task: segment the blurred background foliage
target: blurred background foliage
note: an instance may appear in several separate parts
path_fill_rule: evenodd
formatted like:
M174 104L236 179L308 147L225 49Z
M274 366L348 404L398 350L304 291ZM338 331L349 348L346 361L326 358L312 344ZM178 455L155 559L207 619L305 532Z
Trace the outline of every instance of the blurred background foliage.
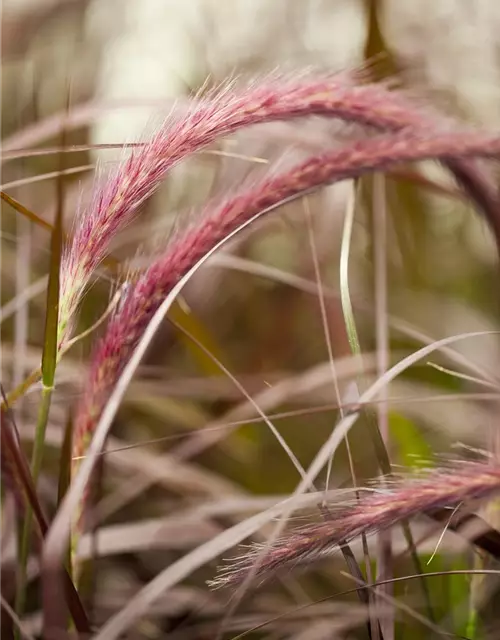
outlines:
M80 200L91 193L95 164L116 162L121 150L98 150L94 145L139 140L178 100L233 77L259 75L276 69L361 70L365 78L388 79L422 101L490 130L498 127L500 100L500 4L486 0L413 0L230 0L4 0L2 10L2 150L49 148L59 144L61 126L67 130L67 145L88 145L88 150L63 154L65 225L69 231ZM131 385L103 460L95 519L99 526L95 583L88 590L96 622L103 621L164 566L245 515L264 508L261 498L289 493L299 480L295 469L253 408L211 359L166 322ZM296 202L232 244L195 277L186 292L181 322L230 370L273 419L300 461L307 466L331 431L337 415L303 201ZM421 345L397 329L404 320L434 339L463 332L498 329L498 269L495 245L483 220L461 198L439 195L408 180L387 178L384 185L388 215L387 252L391 363ZM220 155L201 155L175 169L160 192L144 208L136 223L117 238L112 255L125 265L140 265L167 246L170 230L206 199L233 192L247 176L260 175L271 165L324 148L343 134L342 125L315 120L252 128L217 144ZM487 447L496 421L496 402L465 397L479 386L422 362L390 385L390 455L394 465L416 466L460 442L478 448ZM2 382L10 390L39 364L43 335L49 234L2 202ZM339 260L343 220L354 188L346 182L308 198L326 301L326 315L343 388L359 375L360 360L351 357L339 296ZM203 582L215 574L211 564L165 596L129 637L211 638L226 605L227 594L210 593ZM370 178L356 191L354 235L349 258L349 283L367 383L375 377L373 184ZM338 573L345 567L337 555L306 576L290 576L251 595L233 618L233 635L279 613L353 585ZM58 452L65 423L79 390L96 331L65 356L58 371L41 492L46 505L53 508L56 495ZM61 153L1 158L4 190L47 222L54 219L58 180L24 180L60 170ZM339 636L364 637L354 596L346 596L343 611L336 599L276 622L254 637L327 638L339 624ZM437 616L458 632L463 631L467 578L429 580ZM104 312L117 275L103 270L81 307L81 329L89 327ZM455 348L487 373L497 371L500 352L496 335L459 342ZM376 459L361 420L351 435L358 482L378 474ZM449 534L428 570L468 566L470 550ZM28 451L40 392L36 388L18 404L16 418ZM2 565L8 576L16 560L9 499L5 499ZM332 488L351 485L345 452L333 469ZM421 173L452 190L453 184L440 168L431 163L421 166ZM402 616L399 637L420 638L420 622ZM417 610L422 606L420 591L414 584L397 588ZM423 557L434 549L439 531L422 548ZM95 552L88 537L81 548L85 558ZM410 561L403 557L396 572L413 571ZM400 532L394 532L395 552L405 549ZM34 607L29 621L36 631L38 617ZM453 366L437 353L432 361Z

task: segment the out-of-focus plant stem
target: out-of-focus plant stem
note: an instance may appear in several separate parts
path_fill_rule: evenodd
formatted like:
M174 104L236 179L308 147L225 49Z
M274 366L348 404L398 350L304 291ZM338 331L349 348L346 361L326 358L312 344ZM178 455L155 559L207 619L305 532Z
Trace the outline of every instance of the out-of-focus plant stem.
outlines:
M19 616L23 613L26 601L27 576L26 574L32 533L33 517L33 512L31 508L27 508L21 536L16 597L16 605L15 610ZM36 488L42 465L46 430L52 396L52 388L48 388L44 387L38 414L31 463L31 471L34 484ZM20 640L21 636L18 628L15 632L16 640Z

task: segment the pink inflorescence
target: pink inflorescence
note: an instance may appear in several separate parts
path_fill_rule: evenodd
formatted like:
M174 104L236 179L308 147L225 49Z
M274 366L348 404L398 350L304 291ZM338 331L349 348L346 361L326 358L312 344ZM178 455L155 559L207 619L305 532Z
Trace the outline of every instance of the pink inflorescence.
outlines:
M171 117L144 146L132 149L129 156L98 184L89 207L79 216L73 238L63 254L59 322L59 344L63 347L79 300L92 275L108 250L111 240L133 218L141 204L153 193L170 169L184 158L204 148L218 138L250 125L307 116L331 117L370 127L372 132L342 147L311 157L282 173L268 176L231 197L206 207L187 228L177 234L164 253L128 286L92 354L88 376L76 408L73 456L76 460L73 471L77 470L103 410L117 381L152 317L170 291L206 254L245 224L292 198L301 196L318 187L371 171L383 170L395 163L437 158L448 166L466 192L485 214L500 238L497 195L467 158L476 156L495 157L500 154L500 137L474 132L458 130L439 117L417 110L402 96L377 85L355 85L345 77L335 76L318 78L303 75L292 78L272 77L263 82L238 89L232 84L194 104L188 111Z
M365 494L359 499L343 507L334 507L329 520L300 528L267 547L259 544L221 568L219 574L212 584L215 588L240 584L256 565L255 577L259 582L275 575L278 571L300 565L306 566L331 553L341 544L364 534L369 535L385 530L401 521L447 507L455 507L463 502L486 498L500 490L500 467L490 462L462 462L458 465L435 470L420 478L414 478L397 483L393 481L387 482L377 491Z
M64 341L70 323L83 291L95 270L105 256L111 241L120 230L132 220L141 204L154 192L169 170L184 158L211 144L215 140L240 128L261 123L315 115L336 118L372 127L379 130L398 130L408 127L428 126L442 120L416 109L403 97L378 85L353 85L347 76L316 77L300 74L293 77L271 77L240 89L231 83L194 104L187 112L171 117L144 146L131 149L129 157L98 183L89 206L79 214L72 241L65 249L62 261L61 307L60 312L60 344ZM459 178L471 192L478 179L471 169L461 168Z
M279 175L268 178L218 205L207 208L190 227L178 236L163 255L152 264L128 289L125 299L109 322L105 336L99 342L92 356L90 372L76 416L74 456L81 456L98 418L119 376L152 316L172 287L210 250L222 240L261 212L277 205L288 198L306 193L312 189L337 181L358 176L366 172L382 169L396 163L433 158L448 158L474 156L500 156L500 137L471 132L441 133L421 130L417 132L408 131L356 141L337 150L312 157Z

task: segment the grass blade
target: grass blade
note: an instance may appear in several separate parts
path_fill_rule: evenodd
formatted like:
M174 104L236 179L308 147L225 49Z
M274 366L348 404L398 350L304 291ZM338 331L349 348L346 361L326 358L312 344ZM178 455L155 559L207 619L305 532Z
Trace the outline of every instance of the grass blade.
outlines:
M353 189L352 206L347 207L342 238L340 265L340 290L342 307L344 314L347 336L353 355L361 356L361 349L352 306L350 296L348 270L351 241L354 219L354 198L355 194ZM378 424L370 410L365 412L368 423L369 431L374 447L379 465L382 473L389 476L393 473L387 449ZM407 522L403 522L402 526L416 571L422 575L423 571L410 528ZM424 577L421 584L430 619L434 621L434 617L429 593ZM362 393L365 388L363 372L361 370L359 380ZM382 391L386 394L386 386ZM384 377L382 372L379 376Z
M173 322L173 325L180 327L179 335L186 347L191 353L202 371L209 376L219 376L221 372L217 366L204 350L199 348L186 334L190 334L211 353L215 355L217 359L227 361L215 339L186 302L185 299L180 297L172 306L168 315Z
M19 213L24 216L32 222L48 230L52 230L52 225L44 220L36 214L27 208L14 198L3 191L0 191L0 198L7 203Z

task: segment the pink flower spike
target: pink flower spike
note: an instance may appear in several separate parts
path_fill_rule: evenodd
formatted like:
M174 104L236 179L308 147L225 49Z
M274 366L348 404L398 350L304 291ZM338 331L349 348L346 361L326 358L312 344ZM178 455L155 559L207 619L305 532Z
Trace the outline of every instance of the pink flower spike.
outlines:
M174 239L170 247L130 286L118 312L111 318L105 335L98 343L92 356L89 375L76 415L74 458L82 455L102 410L119 376L152 316L170 290L208 251L240 226L262 211L272 208L287 199L304 194L315 188L385 168L398 163L428 159L459 158L475 156L491 157L500 156L500 137L464 131L439 135L432 131L414 133L410 131L357 141L336 150L312 157L281 174L269 177L225 201L207 208L191 226Z
M321 77L299 74L292 77L273 76L240 89L230 83L197 102L185 113L171 117L157 132L148 144L131 150L128 158L114 169L108 177L98 182L93 199L79 214L71 243L65 249L62 261L59 331L61 347L67 336L70 324L82 294L94 272L108 252L111 241L135 216L139 207L153 194L170 169L186 157L206 147L222 136L228 135L243 127L274 121L310 116L334 117L383 130L399 130L407 127L438 126L443 120L417 110L399 94L390 91L379 85L354 85L347 81L346 75ZM453 168L460 182L486 212L490 221L495 219L495 198L489 195L488 187L477 173L462 163ZM500 221L497 232L500 238Z

